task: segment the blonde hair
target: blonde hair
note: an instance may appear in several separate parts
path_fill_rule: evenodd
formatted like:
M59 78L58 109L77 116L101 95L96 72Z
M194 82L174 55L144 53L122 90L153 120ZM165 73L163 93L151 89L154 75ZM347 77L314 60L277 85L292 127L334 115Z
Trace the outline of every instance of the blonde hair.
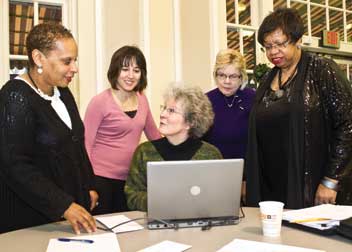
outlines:
M191 86L177 83L173 83L169 87L164 94L164 101L169 101L167 100L173 99L176 101L180 101L183 109L186 122L190 124L189 136L195 138L199 138L204 135L213 123L214 118L214 114L211 103L200 87L196 86Z
M240 71L241 75L242 84L241 85L241 89L244 89L247 84L248 80L248 76L246 72L246 62L244 57L238 51L229 48L229 49L220 50L217 55L216 57L216 61L214 67L213 76L216 81L216 79L217 71L222 68L227 66L228 65L232 65Z

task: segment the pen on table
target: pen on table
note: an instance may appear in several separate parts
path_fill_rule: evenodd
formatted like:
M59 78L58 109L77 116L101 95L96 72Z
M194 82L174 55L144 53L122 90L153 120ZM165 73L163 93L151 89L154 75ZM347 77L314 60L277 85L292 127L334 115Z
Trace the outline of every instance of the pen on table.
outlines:
M327 221L332 219L326 218L310 218L306 219L294 220L290 221L290 223L299 223L297 224L302 223L312 222L323 221Z
M63 242L77 242L86 243L90 244L95 242L94 241L89 239L80 239L64 238L59 238L56 240Z

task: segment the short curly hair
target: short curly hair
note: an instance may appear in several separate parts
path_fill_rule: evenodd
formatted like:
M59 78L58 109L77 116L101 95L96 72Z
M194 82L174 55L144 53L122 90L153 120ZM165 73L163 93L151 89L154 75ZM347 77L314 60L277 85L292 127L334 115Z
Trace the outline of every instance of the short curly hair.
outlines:
M291 43L295 43L303 36L304 32L304 25L302 20L297 10L290 8L279 8L265 17L259 28L258 33L258 42L264 47L264 40L267 35L272 32L278 29L281 29L283 33L287 36Z
M29 66L31 67L35 65L32 55L33 50L37 49L46 55L50 51L57 49L55 44L57 40L64 39L74 39L72 33L66 28L62 25L57 23L43 23L37 25L32 28L28 35L26 39L26 45L27 53L29 61Z
M179 84L174 83L168 88L164 94L164 101L169 101L167 100L173 99L180 102L182 107L184 111L185 121L190 124L189 136L192 138L199 138L203 136L212 125L214 118L214 114L211 103L208 98L203 92L200 87L196 86L187 86L183 84Z
M219 51L216 57L216 61L214 67L213 76L216 81L217 71L221 68L225 67L228 65L232 65L240 71L241 75L241 82L242 80L241 89L244 89L247 84L248 80L248 76L246 72L246 61L242 54L234 49L228 48L229 49L224 49Z
M111 59L110 65L107 74L108 79L112 88L117 90L117 80L120 74L123 67L128 66L134 61L141 71L141 77L138 84L136 86L133 91L142 92L147 86L147 69L146 60L142 51L138 47L126 45L122 47L115 51Z

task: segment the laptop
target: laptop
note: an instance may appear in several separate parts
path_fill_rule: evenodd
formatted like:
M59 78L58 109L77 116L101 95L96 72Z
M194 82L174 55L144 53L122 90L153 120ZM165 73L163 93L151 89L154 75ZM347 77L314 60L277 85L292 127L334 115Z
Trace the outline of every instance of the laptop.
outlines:
M212 226L233 225L239 223L239 215L243 166L243 159L224 159L220 160L201 160L179 161L169 161L147 162L147 185L148 205L147 212L149 229L154 229L194 227L201 227L206 230Z

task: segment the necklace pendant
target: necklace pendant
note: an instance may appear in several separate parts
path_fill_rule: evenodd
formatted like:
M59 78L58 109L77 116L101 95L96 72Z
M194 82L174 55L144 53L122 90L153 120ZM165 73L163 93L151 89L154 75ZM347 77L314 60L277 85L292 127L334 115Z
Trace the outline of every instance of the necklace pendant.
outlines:
M239 96L235 95L234 96L232 99L231 103L228 103L227 98L226 100L226 96L224 96L224 100L228 108L232 108L234 104L235 100L235 99Z
M284 92L282 89L279 89L275 91L275 94L277 98L281 98L283 96Z

